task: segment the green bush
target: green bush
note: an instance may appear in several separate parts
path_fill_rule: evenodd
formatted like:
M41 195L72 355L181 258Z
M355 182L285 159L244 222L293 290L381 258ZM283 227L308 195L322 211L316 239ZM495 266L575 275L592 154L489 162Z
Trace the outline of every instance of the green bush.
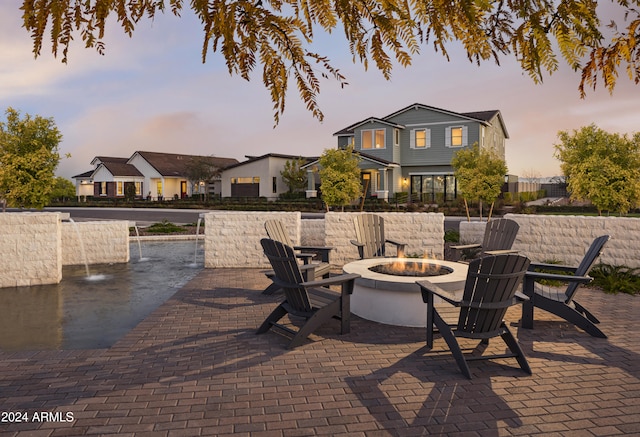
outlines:
M455 243L459 242L460 238L460 233L457 231L450 229L446 231L445 232L444 237L444 241L447 242L451 243Z
M178 233L185 232L185 228L177 225L166 220L159 223L155 223L147 227L145 230L149 232L158 233L164 233L168 234L173 233Z
M636 295L640 294L640 276L638 275L639 269L635 269L624 266L615 266L604 264L598 264L591 269L590 276L594 278L590 286L601 288L605 293L616 294L620 292L628 294Z

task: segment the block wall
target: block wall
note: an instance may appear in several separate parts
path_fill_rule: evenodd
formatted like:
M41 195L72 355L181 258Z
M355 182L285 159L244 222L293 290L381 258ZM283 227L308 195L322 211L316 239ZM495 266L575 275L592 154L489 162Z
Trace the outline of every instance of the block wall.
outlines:
M325 231L325 219L301 219L301 245L312 246L324 246L326 238Z
M55 213L23 212L25 213L0 213L0 249L3 259L0 265L0 287L26 286L59 283L62 277L62 265L60 213Z
M640 267L640 219L632 218L608 217L560 216L522 215L509 214L504 217L514 219L521 226L513 247L534 262L540 262L548 260L557 260L567 264L574 265L580 262L592 241L598 236L607 234L611 236L611 240L606 245L599 262L614 265L623 265L635 268ZM460 227L461 242L481 242L485 224L477 222L461 222Z
M378 213L385 219L385 238L407 244L405 251L405 255L418 254L425 254L442 260L444 248L444 215L440 213ZM331 263L340 267L348 262L358 259L357 247L349 242L355 238L354 216L361 213L350 213L330 212L325 215L325 245L334 247L331 256ZM394 246L388 244L388 249L393 254L395 250Z
M62 265L83 265L85 261L89 264L110 263L123 263L128 262L130 257L129 246L129 221L86 221L81 222L62 222Z
M234 211L217 211L204 214L205 226L205 238L204 242L205 260L204 264L206 268L256 268L269 268L269 263L263 253L259 240L267 236L264 226L265 221L269 219L277 219L283 222L286 229L290 230L290 237L293 243L297 245L301 241L300 232L301 212L256 212Z

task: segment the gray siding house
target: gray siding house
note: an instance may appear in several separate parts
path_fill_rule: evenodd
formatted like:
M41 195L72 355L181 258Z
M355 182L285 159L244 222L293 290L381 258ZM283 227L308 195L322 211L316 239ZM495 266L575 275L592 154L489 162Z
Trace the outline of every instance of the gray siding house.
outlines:
M342 148L351 144L362 157L361 163L363 187L367 187L367 195L386 200L396 192L408 192L414 201L430 202L455 199L457 195L451 160L458 150L471 147L476 143L482 148L492 149L501 158L505 158L505 142L509 135L499 110L459 113L416 103L381 118L371 117L353 124L335 133L338 147Z

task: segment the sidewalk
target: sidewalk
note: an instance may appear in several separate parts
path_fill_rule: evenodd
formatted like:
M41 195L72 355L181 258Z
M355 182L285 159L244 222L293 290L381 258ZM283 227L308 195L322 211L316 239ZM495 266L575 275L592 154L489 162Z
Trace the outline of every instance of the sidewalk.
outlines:
M550 435L570 436L640 434L640 299L627 295L606 295L598 291L582 290L579 300L600 318L609 339L596 339L541 311L536 312L536 330L518 330L519 310L511 308L507 316L533 368L533 377L523 373L513 359L470 363L474 380L463 378L443 340L436 336L434 352L424 351L424 330L381 325L353 316L350 335L340 336L337 322L324 327L307 344L291 352L284 349L287 340L272 331L257 337L253 332L281 298L259 294L269 282L258 270L206 269L109 350L0 353L0 414L0 436L136 435L171 436L225 435L286 436L333 435L370 436L446 435L467 436ZM26 413L29 423L7 423L9 412ZM493 340L489 349L503 350L501 340Z

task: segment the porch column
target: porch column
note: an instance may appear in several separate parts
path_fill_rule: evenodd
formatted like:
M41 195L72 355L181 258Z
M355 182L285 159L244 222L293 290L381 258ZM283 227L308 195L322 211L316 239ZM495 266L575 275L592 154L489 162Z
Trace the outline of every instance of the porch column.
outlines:
M380 177L380 183L377 189L376 193L378 198L383 200L388 201L389 193L388 186L387 167L378 169Z
M313 198L317 197L317 191L315 188L315 172L310 167L307 171L308 187L306 191L306 198Z

